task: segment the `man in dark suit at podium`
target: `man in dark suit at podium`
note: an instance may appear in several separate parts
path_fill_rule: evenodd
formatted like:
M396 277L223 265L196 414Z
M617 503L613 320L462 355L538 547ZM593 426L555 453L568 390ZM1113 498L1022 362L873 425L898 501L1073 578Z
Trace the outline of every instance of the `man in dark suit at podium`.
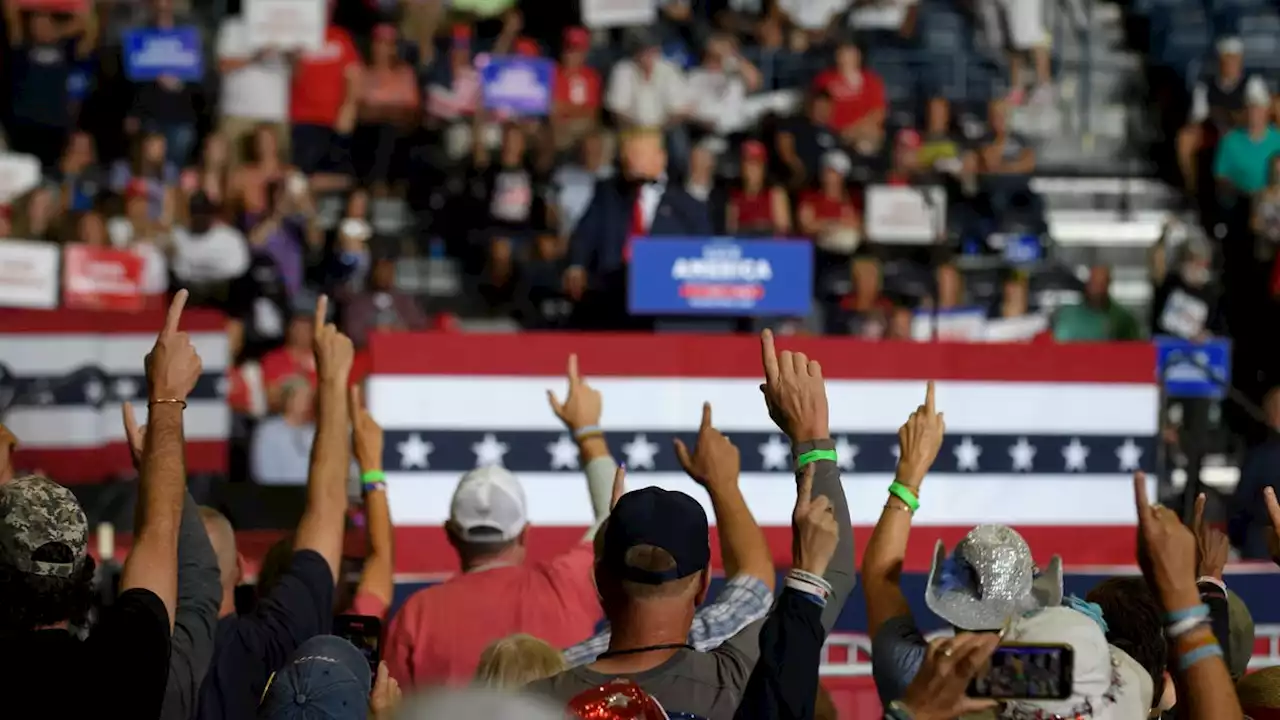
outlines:
M564 294L575 303L574 325L582 328L615 330L652 328L652 320L632 317L627 312L627 270L633 244L637 239L652 236L710 237L713 231L706 206L677 185L668 183L665 173L667 158L660 129L631 129L620 136L621 174L598 182L592 200L571 236L568 255L570 266L564 274Z

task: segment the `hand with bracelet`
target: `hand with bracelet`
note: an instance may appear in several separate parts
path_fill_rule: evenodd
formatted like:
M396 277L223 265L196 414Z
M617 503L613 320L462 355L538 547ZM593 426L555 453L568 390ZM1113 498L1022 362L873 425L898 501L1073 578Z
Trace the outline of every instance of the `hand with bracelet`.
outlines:
M182 409L186 408L186 400L201 376L202 362L191 341L188 333L180 331L179 326L188 295L185 290L180 290L175 296L168 313L165 324L158 336L152 350L145 356L145 371L148 389L148 405L150 409L163 405L178 406Z
M950 720L972 713L977 713L997 707L998 703L992 700L967 697L967 690L971 681L986 665L1001 640L999 635L991 633L962 633L952 638L939 638L929 644L921 667L901 701L892 702L886 710L886 717L895 720Z
M609 454L604 441L601 425L602 407L602 396L597 390L589 385L580 373L577 354L571 354L567 360L566 376L568 383L568 392L562 404L552 390L547 391L548 400L553 412L565 425L579 446L585 464L596 457Z
M681 466L689 476L713 495L725 487L736 488L741 468L740 451L730 440L712 425L710 403L704 403L700 427L692 454L680 438L673 439L674 451Z
M900 454L895 479L889 490L891 497L886 507L894 507L913 513L918 509L921 484L937 458L945 435L945 415L936 411L934 381L928 381L925 402L914 411L898 432Z
M362 394L358 385L352 385L349 392L349 412L352 429L354 454L361 473L362 485L364 492L386 489L382 461L384 442L384 433L362 402Z
M804 468L798 485L796 506L793 511L793 527L792 568L819 578L825 574L838 543L839 529L830 500L825 496L812 497L814 466L810 465Z
M820 364L800 352L785 351L777 353L771 331L765 330L761 335L762 357L766 382L760 386L770 417L779 428L796 445L829 438L829 413L827 396Z

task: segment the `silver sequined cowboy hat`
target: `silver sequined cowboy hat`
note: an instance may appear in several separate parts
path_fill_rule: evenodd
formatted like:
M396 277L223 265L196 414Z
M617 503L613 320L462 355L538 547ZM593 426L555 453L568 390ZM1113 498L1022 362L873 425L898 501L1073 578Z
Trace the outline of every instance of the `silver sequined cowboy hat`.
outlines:
M960 541L949 556L942 541L937 543L926 589L926 603L930 610L957 628L973 631L1000 630L1009 618L1063 603L1063 577L1060 557L1054 556L1043 571L1037 569L1025 539L1013 529L1003 525L987 524L975 527Z

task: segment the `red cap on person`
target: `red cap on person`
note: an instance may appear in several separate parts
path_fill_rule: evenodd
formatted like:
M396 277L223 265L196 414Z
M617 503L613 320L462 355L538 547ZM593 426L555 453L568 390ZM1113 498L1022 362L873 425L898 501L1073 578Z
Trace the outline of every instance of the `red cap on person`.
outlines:
M743 144L741 148L743 160L752 161L763 161L767 159L767 150L764 144L758 140L747 140Z
M536 41L527 37L520 37L515 42L513 47L515 54L526 57L539 57L541 53L540 47Z
M567 27L564 33L564 48L567 50L575 50L579 51L589 49L591 42L590 34L584 27Z
M469 43L472 37L472 30L469 25L459 24L452 27L452 38L455 44L465 44Z

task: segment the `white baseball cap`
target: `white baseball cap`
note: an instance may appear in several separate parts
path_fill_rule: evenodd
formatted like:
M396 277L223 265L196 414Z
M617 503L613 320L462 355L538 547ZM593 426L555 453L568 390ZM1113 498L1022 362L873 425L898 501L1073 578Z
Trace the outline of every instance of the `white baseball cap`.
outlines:
M522 485L512 473L500 466L484 466L466 473L460 480L452 497L450 521L460 539L469 542L505 542L515 539L523 530L527 523L527 503Z

